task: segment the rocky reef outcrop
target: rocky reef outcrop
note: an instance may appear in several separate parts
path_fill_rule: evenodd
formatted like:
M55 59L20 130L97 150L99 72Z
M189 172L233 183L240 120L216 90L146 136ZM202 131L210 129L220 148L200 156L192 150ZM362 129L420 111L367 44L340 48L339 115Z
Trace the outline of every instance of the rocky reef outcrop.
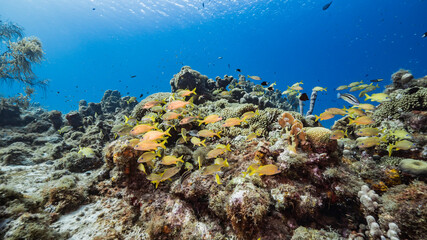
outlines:
M97 239L351 239L421 239L426 233L425 225L426 213L418 207L425 205L426 132L423 122L426 108L422 99L425 87L423 81L409 76L409 72L400 71L392 76L392 85L385 90L391 99L362 114L377 120L363 126L349 123L355 119L350 113L342 118L330 129L321 126L319 122L295 112L296 97L283 95L276 89L270 90L247 80L242 76L210 79L185 65L170 81L172 93L156 93L139 102L129 96L123 97L116 91L106 91L100 103L80 101L78 110L66 114L31 107L15 110L15 118L21 121L19 125L0 125L0 237L12 239L66 239L71 237ZM378 131L377 144L367 147L358 134L363 127L371 127ZM400 106L399 99L407 99L405 106ZM342 131L342 137L336 138L336 131Z

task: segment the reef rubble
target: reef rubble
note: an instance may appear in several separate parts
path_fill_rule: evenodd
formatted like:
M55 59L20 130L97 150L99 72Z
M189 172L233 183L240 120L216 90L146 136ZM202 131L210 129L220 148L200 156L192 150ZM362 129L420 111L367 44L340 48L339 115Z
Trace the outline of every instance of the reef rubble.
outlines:
M296 96L285 95L277 90L266 89L242 76L211 79L186 66L170 80L171 92L155 93L139 102L129 96L122 97L118 91L107 90L99 103L91 103L81 100L77 110L66 114L32 105L27 98L1 99L0 107L0 239L273 239L421 239L427 235L427 193L426 100L427 78L415 78L409 71L401 70L391 76L391 84L383 90L391 99L362 114L373 116L375 121L366 125L378 131L380 135L374 145L364 146L366 139L358 137L362 126L350 122L355 121L350 114L336 121L331 129L324 128L320 122L296 112L299 102ZM337 131L345 132L347 137L335 138Z

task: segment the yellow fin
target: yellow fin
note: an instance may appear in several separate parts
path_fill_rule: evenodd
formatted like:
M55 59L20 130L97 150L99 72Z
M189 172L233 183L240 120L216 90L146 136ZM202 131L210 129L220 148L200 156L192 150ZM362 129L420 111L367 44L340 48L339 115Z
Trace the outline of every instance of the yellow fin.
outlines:
M215 176L217 184L219 185L222 184L220 180L220 178L218 174L215 175Z

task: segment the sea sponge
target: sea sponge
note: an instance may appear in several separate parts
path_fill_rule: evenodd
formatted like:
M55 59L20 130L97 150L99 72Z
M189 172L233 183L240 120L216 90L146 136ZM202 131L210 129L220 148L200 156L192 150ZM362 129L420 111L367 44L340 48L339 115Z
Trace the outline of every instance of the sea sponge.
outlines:
M311 128L304 128L304 131L306 135L307 139L311 144L311 146L314 152L319 153L323 153L332 152L336 150L337 148L337 140L331 139L330 138L330 137L332 133L329 129L321 127L315 127Z
M411 159L404 159L400 162L399 167L402 172L410 174L416 176L427 176L427 163L426 161Z

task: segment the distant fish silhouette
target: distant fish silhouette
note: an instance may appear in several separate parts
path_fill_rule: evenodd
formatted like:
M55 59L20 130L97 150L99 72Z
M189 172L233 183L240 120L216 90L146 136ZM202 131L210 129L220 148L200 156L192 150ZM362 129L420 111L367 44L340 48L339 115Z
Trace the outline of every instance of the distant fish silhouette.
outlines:
M94 8L92 8L92 10L97 10Z
M427 36L427 32L425 32L422 36L422 38L426 38Z
M223 59L223 57L218 57L218 59Z
M301 101L305 101L309 100L308 95L306 93L302 93L299 98Z
M370 82L380 82L384 80L382 79L374 79L370 80Z
M203 9L205 7L204 3L202 3Z
M143 97L143 93L141 93L139 97L139 98Z
M328 3L323 6L322 9L324 11L328 9L331 5L333 1L332 1Z
M269 83L265 81L264 81L260 84L263 86L267 86Z
M130 76L130 78L135 78L136 76L137 75L134 75Z
M236 69L237 72L241 72L241 69Z

